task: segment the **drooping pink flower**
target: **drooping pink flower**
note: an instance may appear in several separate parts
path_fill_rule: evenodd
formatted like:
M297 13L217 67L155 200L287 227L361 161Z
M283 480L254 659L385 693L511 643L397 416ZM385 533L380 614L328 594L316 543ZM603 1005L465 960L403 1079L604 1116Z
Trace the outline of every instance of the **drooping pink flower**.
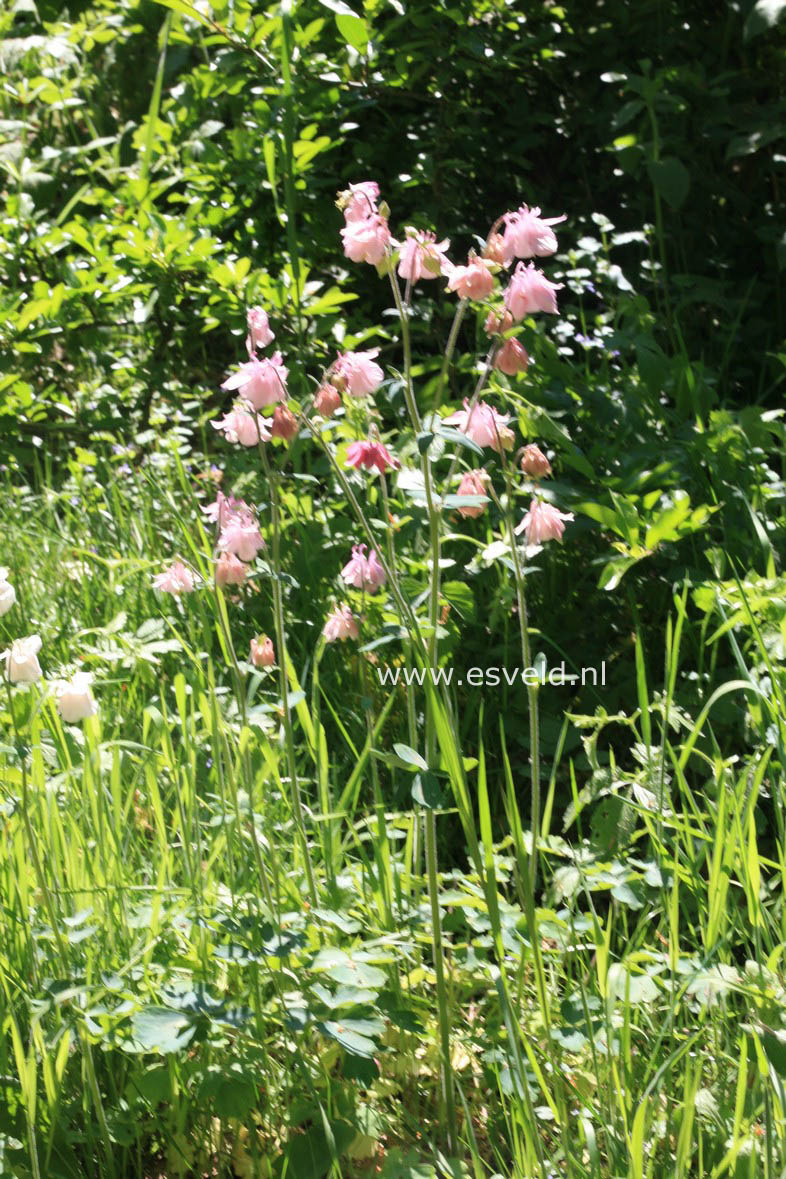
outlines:
M327 618L323 631L323 636L327 642L344 641L350 638L355 639L359 636L358 624L352 613L350 608L345 602L335 608Z
M219 490L215 501L201 508L207 520L212 523L218 523L222 528L233 515L251 511L249 505L242 499L238 500L232 495L226 496Z
M565 529L565 523L572 521L575 516L571 513L563 513L547 502L533 499L529 510L515 530L517 534L524 532L528 545L542 544L553 539L561 540Z
M211 423L216 429L223 432L228 441L238 443L248 447L257 445L260 439L267 442L270 438L270 431L263 419L259 418L251 411L251 407L246 403L247 408L241 403L221 419Z
M372 593L386 582L386 574L377 554L374 550L367 558L365 544L353 545L351 558L341 571L341 577L347 585Z
M500 314L493 311L489 312L484 325L485 333L490 336L503 333L509 330L513 327L513 318L508 310L506 310Z
M342 403L340 392L333 385L326 383L319 388L315 396L314 403L314 410L321 416L327 419L333 416L340 407Z
M388 469L397 469L400 465L399 460L393 456L381 442L373 440L354 441L348 448L346 466L357 469L364 468L368 470L376 469L380 474L384 474Z
M257 410L279 401L286 396L288 371L283 364L281 352L276 352L269 358L252 357L224 381L221 387L227 390L239 390L240 395Z
M504 341L494 357L494 366L509 377L526 371L529 363L529 358L528 354L521 344L515 339L511 338Z
M564 285L551 283L540 270L536 269L533 262L526 266L521 261L516 268L504 296L506 306L515 320L519 321L526 315L538 311L557 314L558 310L555 292Z
M273 438L279 438L288 442L297 435L299 429L297 420L290 410L284 405L277 405L274 411L271 434Z
M167 593L177 596L195 590L195 579L191 570L180 560L176 559L167 569L153 578L153 587Z
M363 397L371 394L378 389L384 378L384 372L374 359L379 353L379 348L357 352L349 351L339 355L331 369L331 383L341 391L346 390L352 397Z
M500 454L502 449L510 450L514 440L514 434L507 424L510 420L510 415L501 414L482 400L471 407L468 399L464 399L464 408L445 418L444 423L448 425L454 425L479 446L489 447Z
M343 210L346 224L367 219L378 212L377 203L379 196L379 185L374 181L366 181L355 184L350 184L348 189L339 194L338 204Z
M376 266L382 262L391 244L391 237L387 221L381 215L377 214L364 219L350 221L340 231L346 257L355 262L365 262Z
M457 494L461 496L486 496L486 487L490 480L489 474L483 468L476 470L470 470L464 474L460 483ZM486 509L486 503L481 504L459 506L458 511L463 517L476 518L483 514Z
M487 297L493 289L494 279L490 269L485 260L477 257L474 252L471 252L466 266L455 266L451 271L448 283L448 289L457 292L461 298L466 298L478 301Z
M215 575L217 584L222 587L230 585L239 585L244 582L247 572L247 566L233 553L222 551L216 565Z
M547 457L536 444L532 443L524 447L521 454L520 467L523 473L536 480L550 476L552 472L551 465Z
M453 266L445 254L450 242L447 238L437 244L435 234L408 228L406 237L401 246L398 274L413 284L422 279L433 279L442 274L449 274Z
M265 545L257 523L251 514L244 514L232 517L220 534L218 544L219 549L236 556L242 561L248 562L254 560L259 550Z
M268 668L275 665L276 659L274 646L272 640L266 635L261 635L256 638L253 638L250 643L250 660L257 669Z
M252 307L247 312L247 325L248 329L247 346L250 356L255 349L266 347L275 338L273 333L270 329L268 315L262 307Z
M566 220L566 215L545 219L540 216L541 208L522 205L519 210L504 215L505 227L503 238L504 248L504 259L506 266L515 258L523 259L553 254L557 249L557 239L551 227Z
M384 585L387 579L387 575L376 551L372 550L369 555L366 568L366 580L365 587L368 592L373 593Z

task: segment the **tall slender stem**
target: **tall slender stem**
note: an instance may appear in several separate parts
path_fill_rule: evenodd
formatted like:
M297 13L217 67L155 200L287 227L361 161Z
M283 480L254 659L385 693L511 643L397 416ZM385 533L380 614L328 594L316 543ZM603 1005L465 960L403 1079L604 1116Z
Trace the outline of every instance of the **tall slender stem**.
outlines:
M30 817L30 803L29 786L24 752L21 747L21 739L15 714L10 680L7 679L7 669L5 681L9 708L20 763L22 784L22 815L36 879L46 907L53 933L64 968L68 968L68 948L57 923L55 906L45 878Z
M278 474L272 470L264 445L260 442L259 450L270 493L272 537L272 579L275 631L284 727L288 764L290 791L296 825L301 842L310 900L315 908L318 904L318 897L309 848L301 796L299 788L288 684L288 658L281 577L280 548L280 512Z
M448 1148L452 1154L457 1150L455 1093L450 1044L451 1033L439 899L436 817L432 809L426 808L424 817L428 884L432 924L433 954L437 990L441 1068L441 1084ZM438 658L438 630L440 583L440 558L441 546L439 504L434 491L430 461L426 449L421 458L428 518L431 559L429 594L428 672L436 670ZM413 389L411 367L411 346L407 309L402 301L399 285L392 264L388 270L394 299L400 319L404 357L405 397L409 414L416 433L420 433L422 424ZM437 739L435 719L431 705L426 703L426 759L429 769L435 768L437 760Z

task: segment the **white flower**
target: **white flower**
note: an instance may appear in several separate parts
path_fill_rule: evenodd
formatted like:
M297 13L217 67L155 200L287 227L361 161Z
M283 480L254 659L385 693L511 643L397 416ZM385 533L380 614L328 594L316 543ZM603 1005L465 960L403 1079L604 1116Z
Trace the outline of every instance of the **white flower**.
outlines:
M6 659L7 666L6 671L8 680L13 683L27 682L32 683L40 679L42 672L37 656L42 644L40 636L35 635L13 641L10 649L4 652L2 657Z
M90 689L91 677L86 672L76 672L70 681L62 683L58 685L56 697L58 710L63 720L69 723L75 723L93 715L97 714L97 705Z
M0 568L0 617L8 612L13 606L16 600L16 593L14 588L5 578L6 571Z

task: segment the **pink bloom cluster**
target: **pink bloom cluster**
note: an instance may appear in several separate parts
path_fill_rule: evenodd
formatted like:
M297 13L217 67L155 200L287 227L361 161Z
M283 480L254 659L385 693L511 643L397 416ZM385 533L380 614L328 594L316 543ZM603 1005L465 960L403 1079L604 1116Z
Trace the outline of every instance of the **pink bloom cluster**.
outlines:
M360 398L374 394L384 379L384 372L375 359L379 353L379 348L358 352L348 351L339 355L330 370L330 381L335 390L346 391L351 397Z
M344 211L345 225L341 232L345 254L351 261L368 263L377 266L382 262L391 247L392 241L386 217L380 212L378 206L379 188L375 181L366 181L349 187L340 197L339 202Z

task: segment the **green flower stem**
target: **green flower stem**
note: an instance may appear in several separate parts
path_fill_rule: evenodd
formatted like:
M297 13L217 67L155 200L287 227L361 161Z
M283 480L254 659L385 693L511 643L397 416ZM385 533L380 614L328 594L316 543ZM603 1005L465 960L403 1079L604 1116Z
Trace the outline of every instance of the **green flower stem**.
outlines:
M439 901L439 886L437 856L436 817L433 810L427 808L425 815L427 872L433 936L433 956L437 989L441 1067L441 1085L447 1143L452 1155L457 1149L455 1088L452 1067L450 1042L451 1034L449 1007L444 965L444 954ZM436 669L438 658L438 628L440 585L440 560L441 546L439 504L434 492L431 467L427 452L423 452L421 460L427 508L431 557L429 598L428 670ZM411 421L417 435L421 432L422 424L413 390L411 370L411 346L407 311L402 301L400 288L391 263L388 270L393 296L400 319L404 357L405 397ZM437 736L432 707L427 703L426 714L426 759L429 769L437 768Z
M64 970L68 973L69 954L67 944L57 923L56 911L53 899L46 881L30 817L30 800L29 785L24 753L21 748L21 738L14 710L10 679L5 678L9 709L21 768L22 788L21 810L34 870L39 889L42 895Z
M259 450L270 493L272 536L272 579L275 631L286 748L287 752L291 799L298 833L302 847L309 894L312 907L318 907L318 895L310 854L303 808L298 781L293 728L289 700L288 673L288 661L281 578L280 545L280 512L278 474L272 470L264 445L260 442Z

